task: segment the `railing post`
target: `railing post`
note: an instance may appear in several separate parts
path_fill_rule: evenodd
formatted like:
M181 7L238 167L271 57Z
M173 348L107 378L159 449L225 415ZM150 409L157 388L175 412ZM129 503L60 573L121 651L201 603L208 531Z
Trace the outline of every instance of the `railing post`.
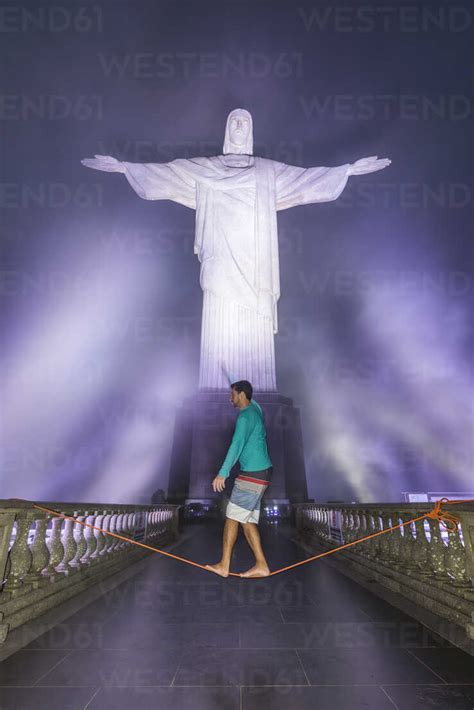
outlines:
M449 576L447 575L445 563L445 546L441 537L440 524L437 520L430 518L428 519L430 530L430 540L428 558L431 569L435 578L442 580L446 580Z
M33 587L37 587L46 581L43 572L48 566L50 554L46 542L46 533L48 522L50 516L36 513L34 517L35 527L34 537L30 549L32 556L32 562L29 574L26 576L31 580Z
M33 516L32 512L22 510L16 516L16 533L15 540L9 554L10 566L8 577L5 588L14 594L20 591L25 592L31 589L31 585L22 580L27 574L30 569L32 562L32 556L28 544L29 532Z
M57 568L57 571L69 574L76 571L79 564L77 560L76 560L77 546L74 536L74 529L75 523L69 519L64 521L62 540L64 551L63 557Z
M84 565L83 558L87 549L87 542L84 533L84 526L80 523L85 521L85 516L76 514L80 511L76 511L74 515L77 521L74 525L74 537L76 545L76 552L75 556L71 562L71 566L75 566L80 569Z
M46 572L50 577L52 579L56 579L60 574L57 569L61 563L64 557L64 549L61 538L63 519L61 518L53 517L51 521L51 534L49 540L47 543L49 550L49 563Z
M0 515L0 589L2 588L6 580L7 574L6 574L9 555L9 549L12 532L15 520L15 512L1 512Z
M415 523L416 541L413 553L413 560L417 568L419 574L425 577L431 576L431 572L429 566L429 547L425 531L425 519L421 519Z

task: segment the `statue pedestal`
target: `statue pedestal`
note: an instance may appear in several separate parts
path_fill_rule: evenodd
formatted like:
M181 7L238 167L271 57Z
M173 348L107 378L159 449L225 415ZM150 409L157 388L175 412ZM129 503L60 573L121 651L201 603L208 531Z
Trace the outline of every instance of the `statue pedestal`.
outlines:
M193 396L186 398L176 414L167 501L181 503L190 500L206 502L216 500L219 496L212 491L211 482L220 469L231 441L238 410L231 406L228 391L199 391ZM291 400L277 393L255 393L255 398L264 411L269 454L273 465L272 482L265 496L266 502L302 502L307 500L307 488L303 449L300 413ZM238 462L231 472L229 479L233 480L240 470ZM230 494L231 486L226 485L226 490Z

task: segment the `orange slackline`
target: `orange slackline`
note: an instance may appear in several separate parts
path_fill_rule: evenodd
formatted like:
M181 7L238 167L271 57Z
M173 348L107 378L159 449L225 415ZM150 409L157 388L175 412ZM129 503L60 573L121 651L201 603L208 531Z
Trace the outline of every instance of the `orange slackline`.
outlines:
M325 552L271 572L269 576L273 576L280 573L307 563L360 543L367 540L428 517L440 522L451 532L455 531L460 520L449 513L442 510L442 504L445 503L453 504L474 502L474 499L458 500L450 500L447 498L443 498L435 502L435 506L433 510L423 515L410 520L390 527ZM32 507L47 513L66 520L70 520L81 525L101 532L107 535L127 542L151 551L156 552L215 574L204 566L195 562L129 538L82 521L80 521L73 517L62 514L31 502ZM230 576L240 577L239 573L228 572ZM258 579L258 577L251 577L247 579Z

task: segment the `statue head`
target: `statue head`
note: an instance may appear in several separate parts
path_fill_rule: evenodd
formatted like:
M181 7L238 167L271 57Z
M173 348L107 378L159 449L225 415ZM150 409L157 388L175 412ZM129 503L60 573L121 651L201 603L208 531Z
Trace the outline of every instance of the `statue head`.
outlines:
M242 154L253 155L253 124L251 114L245 109L238 108L230 112L227 118L223 151L223 154Z

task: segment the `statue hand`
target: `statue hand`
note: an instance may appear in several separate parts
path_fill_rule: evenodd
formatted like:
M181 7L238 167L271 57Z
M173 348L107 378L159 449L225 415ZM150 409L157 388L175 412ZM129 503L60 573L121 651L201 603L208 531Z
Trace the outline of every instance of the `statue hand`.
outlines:
M348 175L360 175L378 171L383 169L391 164L391 159L380 159L376 156L372 156L360 159L348 167Z
M84 166L92 168L98 170L109 172L118 172L125 173L125 168L121 162L114 158L110 156L99 155L95 155L94 159L84 159L80 161Z

